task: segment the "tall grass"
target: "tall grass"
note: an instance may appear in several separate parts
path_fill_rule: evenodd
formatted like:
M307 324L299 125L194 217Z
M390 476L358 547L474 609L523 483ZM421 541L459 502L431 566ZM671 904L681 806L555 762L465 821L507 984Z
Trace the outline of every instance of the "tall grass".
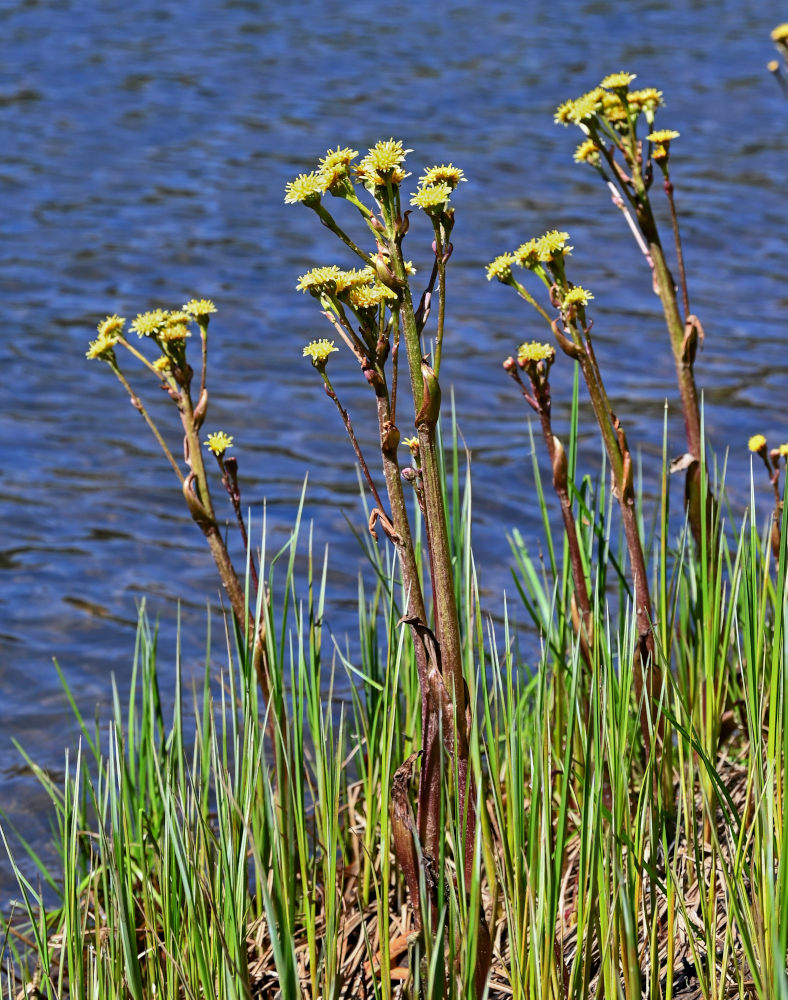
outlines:
M91 724L74 707L80 735L58 783L30 761L52 802L59 862L52 872L4 825L2 838L13 859L27 849L39 868L39 886L16 865L19 895L1 930L3 997L176 998L474 997L480 908L492 933L493 964L485 995L497 998L678 997L692 986L700 998L787 998L788 876L786 869L785 753L788 695L785 667L786 555L774 564L768 531L758 533L754 498L735 531L723 523L709 527L715 541L711 560L670 513L669 477L665 468L652 540L655 645L665 679L657 703L670 753L644 751L632 648L635 623L626 573L626 550L612 530L605 474L576 481L574 438L569 442L570 480L593 597L592 671L587 670L565 606L570 584L564 537L545 515L546 559L534 558L516 532L512 538L518 608L495 629L481 608L471 545L471 494L455 432L445 457L458 608L473 717L468 750L477 790L474 861L469 884L460 863L468 818L450 762L441 804L445 856L420 867L423 912L439 899L430 933L417 936L392 851L392 781L398 767L420 748L420 694L412 638L398 623L408 601L391 551L364 540L370 569L359 589L358 635L346 645L331 642L325 587L328 557L316 558L298 525L288 543L267 564L267 601L259 600L277 706L263 706L251 655L229 627L222 656L209 635L203 677L189 688L177 650L163 653L141 607L130 693L125 701L114 686L110 718ZM527 661L518 650L524 617L539 629L541 656ZM174 707L166 714L160 684L174 658ZM346 704L333 694L338 671L349 675L352 698ZM295 573L298 545L307 551L305 579ZM277 746L269 741L266 711L275 711ZM660 721L646 704L653 733Z

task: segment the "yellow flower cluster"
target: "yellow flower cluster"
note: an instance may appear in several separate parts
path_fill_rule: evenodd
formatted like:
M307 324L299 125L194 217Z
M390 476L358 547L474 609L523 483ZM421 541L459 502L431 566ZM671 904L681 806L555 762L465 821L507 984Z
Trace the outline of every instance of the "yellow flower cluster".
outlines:
M652 123L654 113L662 104L662 93L654 88L646 88L638 90L629 90L629 85L635 78L634 74L622 72L607 75L599 85L576 99L565 101L556 109L554 120L563 125L576 124L589 135L594 136L600 131L614 131L621 133L628 131L631 121L643 112L648 122ZM578 149L575 159L579 161L593 162L588 159L592 151L584 145Z
M571 252L572 247L567 245L569 234L562 231L552 230L538 238L532 239L520 245L514 252L515 261L519 266L531 269L540 263L549 263L558 255L565 256Z
M397 301L397 293L380 282L373 282L368 284L360 284L349 288L344 298L353 309L369 309L376 308L387 301Z
M339 147L335 150L329 149L326 154L319 162L318 173L322 179L324 191L331 191L337 188L349 178L349 170L351 162L358 155L358 151L347 147L343 148Z
M424 210L428 215L437 216L447 211L449 200L452 193L460 183L465 181L464 172L451 164L435 165L427 169L420 179L420 183L418 188L411 198L410 204Z
M122 336L125 323L125 319L113 313L97 325L98 338L90 342L86 357L92 359L111 360L114 356L114 346Z
M392 139L380 141L370 148L355 169L357 177L364 183L382 187L388 183L399 185L408 175L402 168L407 155L411 150L403 148L402 141Z

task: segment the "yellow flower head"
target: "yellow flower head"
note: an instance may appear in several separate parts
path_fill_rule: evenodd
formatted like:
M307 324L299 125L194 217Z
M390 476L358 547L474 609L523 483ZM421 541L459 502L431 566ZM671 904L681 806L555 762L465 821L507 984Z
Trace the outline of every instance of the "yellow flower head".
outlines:
M371 148L360 162L356 168L357 175L364 182L378 186L382 186L389 182L396 185L401 183L408 175L404 172L403 165L407 155L413 150L404 149L401 141L392 139L381 141Z
M420 186L423 187L442 184L447 184L452 190L456 188L460 182L467 181L461 168L454 167L451 163L447 165L436 165L427 169L420 179Z
M303 357L308 357L312 360L312 364L316 367L320 368L324 366L330 354L339 350L334 346L334 342L326 339L320 339L310 342L303 350Z
M546 233L535 241L535 247L536 253L540 262L547 263L559 256L568 255L573 248L566 245L570 235L566 232L554 230Z
M156 309L138 315L132 323L131 328L140 337L157 335L161 330L167 321L169 314L168 310Z
M412 437L406 437L402 438L402 444L409 448L412 453L415 454L419 451L419 439L416 435Z
M647 135L647 140L651 142L663 145L667 145L673 140L679 137L680 133L678 131L667 129L654 131Z
M771 39L778 43L784 43L788 38L788 23L781 23L771 31Z
M433 185L425 185L420 187L411 199L410 204L420 208L430 215L438 215L445 210L453 189L447 182L441 182Z
M514 260L519 266L530 269L534 268L540 262L538 243L537 239L532 239L518 246L514 253Z
M604 91L599 87L597 87L571 102L571 107L568 112L569 121L575 124L580 124L594 117L601 109L603 105Z
M300 291L307 292L317 297L325 293L332 294L336 291L337 284L341 277L342 273L341 269L336 265L332 265L313 269L299 277L296 288Z
M373 282L368 284L360 284L349 289L344 297L350 306L355 309L371 309L376 308L386 301L397 301L397 293L380 282Z
M115 342L122 335L125 323L125 319L114 314L105 318L102 322L98 324L97 329L100 338L114 338Z
M788 457L788 443L783 443L775 449L777 453L780 457Z
M293 180L286 184L284 200L286 204L303 203L307 205L317 204L325 190L325 186L322 175L318 172L313 171L309 173L301 173Z
M609 74L601 81L600 87L613 90L624 90L628 89L630 83L636 78L636 74L622 72Z
M555 349L549 344L532 341L521 344L518 349L517 356L517 362L521 367L546 361L550 364L554 361L555 355Z
M748 445L749 450L754 453L759 453L766 448L767 441L765 436L761 434L757 434L749 438Z
M653 87L634 91L630 91L627 96L628 102L630 106L643 111L650 115L664 104L662 92Z
M162 355L152 363L152 367L163 377L167 376L172 371L172 364L171 359L164 355Z
M575 286L567 292L563 299L562 305L565 309L571 306L580 306L585 307L593 297L591 293L580 286Z
M217 431L209 434L204 444L214 455L221 456L228 448L233 447L234 438L221 431Z
M173 343L182 342L191 335L187 324L180 319L183 314L173 314L172 318L161 328L155 336L158 341L164 343L168 342Z
M118 341L110 337L105 337L100 335L97 339L89 342L89 347L85 357L91 360L98 359L109 361L114 360L114 346Z
M319 162L318 172L322 179L324 190L331 190L349 177L349 168L351 163L358 155L358 151L347 147L343 148L339 147L335 150L329 149L326 154Z
M194 298L190 300L182 306L182 311L195 320L206 322L211 314L217 313L217 309L215 305L211 300Z
M577 147L574 156L574 160L579 163L584 162L596 167L600 162L600 148L595 141L591 139L587 139Z
M515 261L514 255L510 253L505 253L495 258L487 267L487 281L491 280L495 278L504 283L508 282L512 276L511 268Z
M376 280L376 272L372 267L368 266L361 269L353 269L341 271L336 275L335 282L336 294L341 295L358 286L368 284Z

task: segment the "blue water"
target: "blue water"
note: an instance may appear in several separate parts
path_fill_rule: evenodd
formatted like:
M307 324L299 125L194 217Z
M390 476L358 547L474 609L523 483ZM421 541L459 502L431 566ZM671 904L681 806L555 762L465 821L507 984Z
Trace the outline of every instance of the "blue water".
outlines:
M505 288L484 281L483 264L546 228L569 229L575 249L571 276L595 293L596 340L615 404L648 469L659 452L664 399L676 400L673 366L646 270L593 174L571 161L577 135L552 124L553 108L614 70L629 69L666 92L659 124L682 132L672 158L694 306L708 334L696 371L705 390L707 431L719 454L730 448L729 477L738 508L747 501L748 435L764 431L774 444L786 439L786 181L788 104L764 68L773 53L768 34L786 12L772 2L615 2L371 4L236 2L0 2L0 200L0 373L0 520L0 805L38 847L46 845L50 820L43 797L12 739L57 775L77 733L51 662L56 656L89 716L108 707L112 674L122 689L129 680L137 602L144 596L162 623L162 659L171 662L178 602L183 620L185 671L195 673L202 660L206 601L216 602L217 581L202 539L183 507L174 478L108 370L83 358L86 344L103 315L177 305L194 295L214 298L210 427L235 434L246 503L259 512L265 497L272 545L285 539L307 467L310 478L306 512L319 550L329 540L334 555L328 612L337 632L351 627L359 555L344 515L359 519L354 465L341 426L300 351L305 341L328 334L312 302L294 291L297 275L317 263L348 263L308 209L283 205L284 183L338 143L360 149L390 135L405 140L415 181L423 166L453 160L470 178L458 193L443 382L454 386L461 428L473 455L476 553L486 600L494 611L509 580L505 530L517 526L537 544L524 407L499 365L520 340L542 335L533 318ZM363 440L372 440L370 398L352 366L333 363L336 384ZM408 253L426 269L430 260L428 227L414 219ZM566 416L569 366L558 364L554 376L557 426ZM179 448L175 415L155 393L148 398ZM0 906L14 892L6 863L0 858ZM681 419L672 413L671 451L683 451ZM765 481L759 498L766 513L770 497Z

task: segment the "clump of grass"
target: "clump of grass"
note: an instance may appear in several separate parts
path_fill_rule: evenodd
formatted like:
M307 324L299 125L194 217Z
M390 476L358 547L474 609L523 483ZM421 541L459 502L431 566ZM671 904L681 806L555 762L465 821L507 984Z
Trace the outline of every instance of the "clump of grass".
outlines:
M493 944L488 997L679 997L690 983L708 998L785 996L785 925L788 891L783 851L785 747L788 689L784 672L786 552L774 568L768 536L756 532L753 504L736 536L718 535L726 585L718 592L682 536L657 575L665 624L655 629L657 650L667 666L660 707L675 732L671 822L653 792L640 732L631 646L637 622L624 599L617 614L605 608L598 572L592 581L594 627L588 645L595 667L592 681L578 639L557 602L571 567L541 570L519 546L520 588L545 637L542 661L532 674L523 670L507 615L498 637L480 611L468 535L460 531L458 556L466 568L463 611L477 720L470 732L470 757L488 791L477 807L471 879L449 864L433 935L418 936L414 917L401 909L402 874L393 863L390 812L394 771L417 749L420 701L416 663L397 624L404 595L395 566L372 544L373 584L360 590L358 654L329 648L326 634L325 562L311 566L302 600L293 575L296 533L268 572L273 663L291 679L286 728L279 735L293 761L286 803L279 799L264 729L266 712L248 654L227 635L225 665L212 683L211 656L193 695L185 691L179 663L173 712L166 717L159 689L156 637L141 614L132 688L125 707L115 689L111 717L99 726L80 718L81 746L68 754L62 783L37 770L53 804L61 871L45 873L60 905L44 907L42 892L19 872L19 905L4 929L4 996L33 984L44 997L216 997L465 996L475 993L477 907L483 908ZM583 485L582 543L587 553L604 540L613 567L625 558L612 536L605 488ZM698 696L713 683L736 709L710 744ZM446 787L441 806L447 845L463 843L465 814L456 789ZM350 708L330 698L335 670L348 669L355 683ZM709 604L717 607L718 635L702 636ZM460 520L467 533L470 512L467 493ZM563 545L563 532L550 539L555 551Z

